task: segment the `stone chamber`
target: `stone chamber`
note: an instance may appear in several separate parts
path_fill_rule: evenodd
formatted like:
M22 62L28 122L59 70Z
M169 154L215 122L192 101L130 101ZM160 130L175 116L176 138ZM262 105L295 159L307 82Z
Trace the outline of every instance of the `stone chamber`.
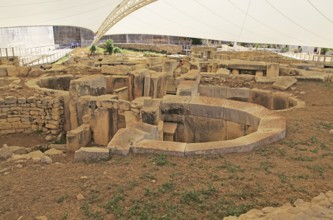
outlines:
M299 62L266 52L229 53L216 51L216 48L204 47L194 47L190 58L184 58L163 56L149 57L106 56L72 57L63 65L46 65L34 67L18 67L9 61L0 66L0 86L10 91L17 89L28 92L18 95L8 95L0 98L0 134L41 132L46 135L46 140L57 143L65 141L67 151L79 152L87 147L98 147L108 153L126 155L131 152L136 153L152 153L178 155L217 154L252 151L257 146L266 145L284 138L286 134L286 120L275 112L304 107L305 103L284 90L292 89L297 80L318 80L326 82L332 82L332 71L322 68L316 63ZM253 84L272 85L270 90L252 88Z

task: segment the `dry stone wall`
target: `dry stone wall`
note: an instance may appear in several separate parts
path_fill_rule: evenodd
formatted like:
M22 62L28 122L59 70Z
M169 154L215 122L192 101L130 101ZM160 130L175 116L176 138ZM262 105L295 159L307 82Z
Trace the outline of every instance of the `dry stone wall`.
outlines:
M40 132L48 135L50 139L55 137L63 130L64 120L64 102L62 97L43 96L34 96L26 98L24 97L20 97L8 96L0 99L0 135L4 134L27 133Z

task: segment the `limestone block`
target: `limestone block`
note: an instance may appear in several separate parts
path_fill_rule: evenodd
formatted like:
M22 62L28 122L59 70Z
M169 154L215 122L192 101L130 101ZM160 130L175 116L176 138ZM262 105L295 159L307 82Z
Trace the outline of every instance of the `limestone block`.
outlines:
M33 68L29 71L28 76L31 77L38 77L45 73L46 72L39 68Z
M34 103L36 101L36 97L32 96L30 97L28 97L26 101L28 102L26 103Z
M217 69L217 70L216 74L221 75L230 75L230 70L229 70L225 68L221 68Z
M5 104L15 104L17 102L17 98L13 96L7 96L6 98L5 96L4 102L5 100Z
M178 62L174 60L166 60L163 64L162 71L167 73L167 76L171 76L172 78L174 76L174 72L176 69L178 65Z
M186 81L182 81L177 87L177 95L182 96L198 96L198 83L196 81L188 80L184 80Z
M160 119L160 106L161 100L155 99L151 99L153 100L145 100L142 108L141 111L142 122L153 125L157 125L157 124Z
M138 120L134 113L131 111L125 111L125 119L126 127L127 127L132 124L138 122Z
M163 140L166 141L174 141L175 134L178 124L176 123L164 122L163 125Z
M26 66L22 66L18 68L18 76L25 77L27 77L29 72L31 69L31 68Z
M297 83L297 79L293 77L282 77L276 81L273 85L273 88L281 90L286 90L292 86Z
M260 70L256 71L256 74L254 74L258 77L260 77L264 76L264 72Z
M113 94L115 90L125 87L129 87L129 76L107 76L105 77L106 81L106 93L109 94Z
M111 98L105 99L101 99L101 98L100 96L96 103L97 106L100 107L111 109L119 109L119 101L117 100L117 96L112 96Z
M233 69L232 72L233 75L239 75L239 70L235 69Z
M1 66L1 68L5 68L7 73L8 78L9 77L13 77L17 76L18 72L16 67L14 66L9 65L5 66Z
M93 137L94 143L98 145L102 145L106 146L109 142L110 141L112 136L116 133L117 129L117 114L118 114L117 110L113 110L104 108L99 108L94 111L91 122L91 128L93 132Z
M134 144L132 148L133 152L139 154L153 153L154 154L164 154L176 156L184 156L185 154L186 143L174 142L167 141L149 140L143 140Z
M90 125L84 124L75 129L67 132L67 149L70 151L74 151L80 148L81 147L85 147L91 140L91 130Z
M131 108L131 103L128 101L123 100L119 100L119 108L120 110L129 111Z
M0 161L5 160L6 160L12 156L13 154L11 150L7 147L3 147L1 148L0 149Z
M81 147L79 150L75 151L75 155L74 158L75 162L96 162L109 160L111 158L110 151L110 150L106 148L92 147Z
M117 95L119 100L129 100L129 91L128 87L121 87L123 88L115 89L113 92L114 95Z
M149 74L149 71L145 69L138 69L140 70L132 71L130 74L129 93L129 100L133 100L137 98L142 97L144 94L144 89L145 75Z
M146 133L145 138L148 139L156 140L159 139L158 132L158 127L153 125L148 124L140 122L139 123L135 123L129 126L131 128L133 128L142 131Z
M130 149L132 145L138 141L142 140L147 134L147 133L134 128L125 128L127 129L122 128L124 129L119 129L108 145L107 147L113 154L124 155L124 156L129 154Z
M166 93L167 78L167 74L165 73L157 73L152 71L151 70L149 74L146 74L144 82L144 96L148 96L154 98L163 98Z
M267 64L267 68L266 75L268 78L272 78L280 76L279 75L279 64L278 64L270 63L272 64Z
M93 96L97 96L105 94L106 88L106 81L104 76L100 75L92 75L94 76L89 76L83 77L79 79L70 81L70 86L69 91L71 96L89 96L89 95Z
M19 97L17 101L19 104L25 104L26 102L26 98L23 97Z
M0 77L7 77L8 75L7 69L5 67L1 66L0 67Z
M56 148L52 148L44 152L45 155L50 156L64 156L63 152L60 150L54 149Z

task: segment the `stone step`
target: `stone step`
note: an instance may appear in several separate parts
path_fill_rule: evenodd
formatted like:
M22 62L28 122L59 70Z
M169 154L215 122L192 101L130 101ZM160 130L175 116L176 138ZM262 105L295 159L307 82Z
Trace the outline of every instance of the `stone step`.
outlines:
M178 125L177 123L165 122L164 121L163 130L163 140L166 141L174 141L174 135L176 131Z

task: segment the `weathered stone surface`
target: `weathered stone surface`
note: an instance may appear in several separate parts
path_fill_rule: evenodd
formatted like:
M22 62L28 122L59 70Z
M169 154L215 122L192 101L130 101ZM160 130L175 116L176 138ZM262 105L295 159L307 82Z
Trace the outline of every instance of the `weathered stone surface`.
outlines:
M8 147L4 147L0 148L0 161L2 160L6 160L12 156L13 154Z
M39 77L40 76L45 72L39 68L33 68L33 70L32 68L28 74L29 77Z
M25 77L27 77L29 72L31 69L31 68L26 66L22 66L18 68L18 76Z
M292 86L297 83L297 79L296 79L293 77L283 77L279 79L273 84L273 88L281 90L286 90Z
M84 147L90 142L91 138L91 132L90 125L84 124L79 127L73 130L67 132L67 149L70 151L74 151L80 148L80 147Z
M11 146L9 147L8 147L11 152L15 154L26 154L30 152L32 151L30 150L32 149L23 147L15 146Z
M240 217L229 216L224 218L224 220L258 220L256 219L265 220L279 220L281 219L296 220L333 219L333 211L331 207L333 206L333 201L330 201L328 195L333 194L330 190L327 194L322 193L318 196L312 199L311 202L304 202L303 200L299 199L295 201L294 206L288 203L280 207L272 208L274 207L267 207L260 210L253 209L244 214L240 215Z
M131 149L132 149L134 153L141 154L151 153L156 154L164 154L178 156L184 156L185 154L186 143L174 142L165 141L147 140L143 140L134 144Z
M9 96L5 97L4 101L5 99L5 104L15 104L17 102L17 98L13 96Z
M278 77L279 75L279 64L275 64L271 63L272 64L267 64L267 66L266 77L271 78Z
M230 70L229 70L225 68L219 68L216 73L217 74L226 75L230 75Z
M333 135L333 130L332 128L329 132L330 135Z
M43 153L46 155L49 156L56 156L60 155L60 156L64 155L63 152L54 148L52 148Z
M76 162L96 162L100 161L109 160L110 158L110 153L109 149L105 148L91 147L83 147L76 151L75 152L75 158L74 158Z
M53 162L51 158L49 156L45 156L45 155L41 157L40 162L44 164L51 164Z
M98 145L102 145L106 146L109 142L110 141L112 136L116 133L117 129L117 121L118 111L114 111L110 109L103 108L99 108L94 111L91 122L91 128L93 132L93 135L94 143Z
M66 144L51 144L48 146L52 149L53 148L57 150L59 150L63 152L67 150L66 146L67 148Z
M115 135L110 142L107 147L114 154L124 155L128 155L131 147L134 143L141 140L145 138L145 136L149 134L148 133L132 128L128 128L124 129L120 129Z
M47 220L49 219L45 216L39 216L35 218L37 219L35 220Z
M23 158L36 160L41 160L42 157L45 156L43 152L39 151L34 151L32 152L31 152L25 155L22 155L25 157Z
M0 67L0 77L7 77L8 75L7 69L3 67Z

